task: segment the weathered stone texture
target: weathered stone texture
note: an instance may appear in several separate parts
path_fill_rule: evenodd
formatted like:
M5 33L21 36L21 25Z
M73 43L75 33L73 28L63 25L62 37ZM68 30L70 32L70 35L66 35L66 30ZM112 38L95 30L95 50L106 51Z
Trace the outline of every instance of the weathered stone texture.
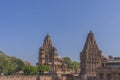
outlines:
M0 76L0 80L52 80L52 76L51 75L47 75L37 76L30 76L18 75L13 75L15 76L11 75L13 76Z
M19 75L21 76L0 76L0 80L36 80L36 76L23 76Z
M97 67L101 66L101 62L103 61L104 57L103 58L102 53L99 49L98 46L94 37L94 34L92 32L91 30L87 37L86 42L82 51L80 54L80 62L81 60L80 65L81 70L80 74L81 80L88 80L88 78L92 79L93 80L92 78L95 78L96 76L96 71Z
M50 73L62 73L66 71L66 64L64 63L64 59L62 59L59 55L58 57L57 49L53 46L52 41L49 35L50 34L47 34L44 40L43 46L41 48L40 46L39 53L39 59L38 64L41 65L45 64L46 65L50 66L50 70L51 68Z

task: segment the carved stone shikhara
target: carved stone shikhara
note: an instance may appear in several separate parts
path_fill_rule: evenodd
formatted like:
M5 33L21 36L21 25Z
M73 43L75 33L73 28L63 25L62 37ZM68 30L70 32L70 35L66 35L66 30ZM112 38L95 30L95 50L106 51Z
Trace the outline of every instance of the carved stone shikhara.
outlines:
M91 30L88 35L83 49L81 53L80 54L80 66L81 70L80 74L81 80L88 80L88 78L92 78L92 80L94 80L94 79L96 76L96 72L97 68L101 66L102 61L104 61L104 58L101 51L99 50L98 46L94 37L94 35Z
M63 59L59 56L58 55L57 50L53 45L50 37L49 34L47 34L44 40L44 42L42 46L41 48L40 46L39 53L39 60L38 64L41 65L48 65L49 66L51 70L49 71L52 73L61 73L65 72L66 68L66 64L64 63L64 59Z

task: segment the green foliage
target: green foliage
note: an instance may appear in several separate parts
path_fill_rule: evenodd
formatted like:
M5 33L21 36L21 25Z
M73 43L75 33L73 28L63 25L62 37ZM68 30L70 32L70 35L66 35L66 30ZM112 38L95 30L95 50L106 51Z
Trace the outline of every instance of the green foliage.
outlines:
M23 67L23 71L25 75L34 75L38 74L42 75L45 71L49 71L50 69L48 66L44 65L32 66L27 65Z
M70 69L74 69L75 71L80 68L80 66L79 62L73 61L68 57L64 57L63 60L64 58L66 65L67 63L67 68Z
M49 71L50 69L48 66L44 65L38 65L37 68L39 74L43 74L45 71Z
M15 66L16 64L16 72L21 71L23 66L24 66L24 65L23 61L14 57L11 57L11 64L12 62Z
M31 75L42 74L46 71L49 71L50 69L48 66L44 65L32 66L24 65L23 61L15 57L12 57L5 55L6 54L1 51L0 52L0 74L2 74L9 75L14 74L20 71L23 71L25 75Z
M27 66L27 65L23 67L23 71L25 75L30 75L32 71L32 67L31 69L32 66Z
M2 74L2 73L6 75L10 75L15 73L21 70L22 70L22 66L24 66L24 63L22 62L23 61L14 57L12 57L5 55L6 54L1 51L0 52L0 74Z

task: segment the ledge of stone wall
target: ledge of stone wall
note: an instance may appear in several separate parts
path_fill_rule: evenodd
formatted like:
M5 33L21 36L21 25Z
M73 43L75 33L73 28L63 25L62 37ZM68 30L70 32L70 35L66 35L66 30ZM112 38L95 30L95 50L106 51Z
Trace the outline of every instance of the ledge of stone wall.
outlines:
M35 76L31 76L19 75L13 75L9 76L0 76L0 80L52 80L52 77L49 75L45 75Z

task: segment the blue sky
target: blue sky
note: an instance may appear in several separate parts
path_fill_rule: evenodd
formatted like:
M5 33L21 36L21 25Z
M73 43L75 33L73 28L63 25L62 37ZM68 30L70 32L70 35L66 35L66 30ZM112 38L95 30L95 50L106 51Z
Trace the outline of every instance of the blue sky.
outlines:
M85 42L87 34L91 30L93 31L97 42L99 47L102 51L105 56L111 55L115 56L119 56L120 52L120 4L119 6L120 1L118 0L33 0L3 0L0 3L0 50L4 51L7 55L14 56L30 62L33 64L37 63L38 51L39 47L43 44L43 41L46 34L49 33L51 37L53 43L56 48L57 48L59 55L63 57L66 56L70 57L72 60L79 61L79 53L81 52Z

